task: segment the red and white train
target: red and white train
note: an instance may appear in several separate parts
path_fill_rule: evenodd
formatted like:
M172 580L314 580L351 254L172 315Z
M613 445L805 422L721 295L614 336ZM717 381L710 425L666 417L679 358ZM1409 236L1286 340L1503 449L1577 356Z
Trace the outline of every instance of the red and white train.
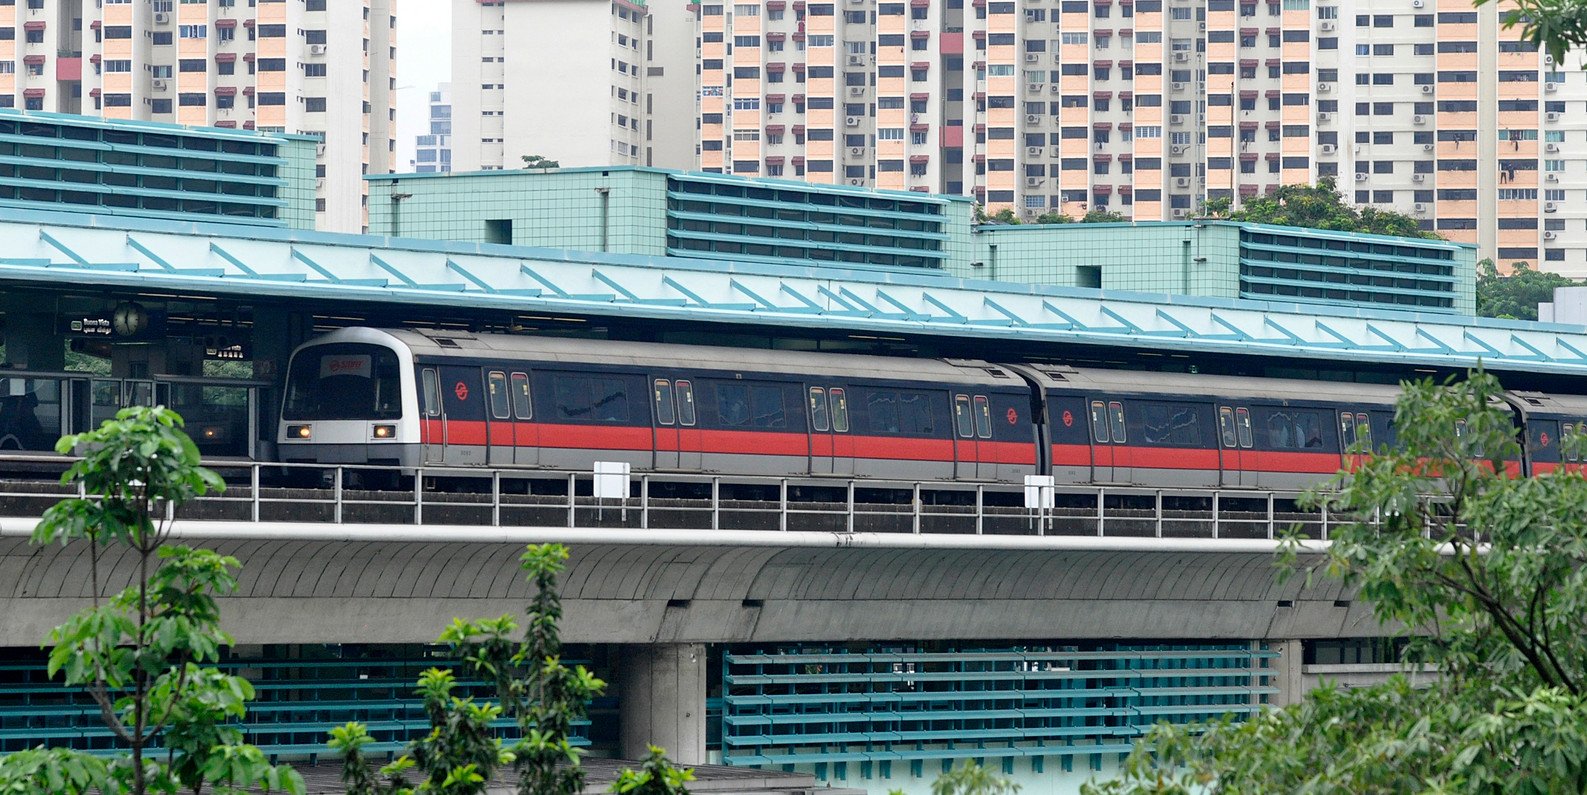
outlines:
M912 481L1021 483L1026 474L1052 473L1061 484L1124 484L1149 487L1291 489L1305 487L1340 469L1347 447L1360 438L1391 444L1395 387L1353 383L1070 368L1047 364L923 359L482 334L453 331L346 328L313 340L296 350L289 368L278 439L281 461L438 467L588 470L595 461L628 461L636 470L765 476L837 476ZM1542 473L1562 465L1558 441L1563 434L1587 430L1587 397L1518 392L1506 395L1527 440L1516 469Z

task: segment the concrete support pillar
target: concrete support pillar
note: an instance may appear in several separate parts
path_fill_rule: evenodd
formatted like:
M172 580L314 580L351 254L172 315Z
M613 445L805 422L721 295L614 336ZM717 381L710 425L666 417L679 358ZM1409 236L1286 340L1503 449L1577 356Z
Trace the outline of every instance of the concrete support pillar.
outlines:
M1270 649L1278 652L1279 656L1271 662L1275 676L1269 683L1278 691L1268 700L1272 706L1280 707L1299 702L1304 695L1303 660L1302 642L1297 640L1269 641L1267 645Z
M57 319L54 312L38 312L35 307L17 306L15 301L7 301L4 307L5 315L4 335L5 349L5 363L15 369L25 369L39 371L58 371L65 369L65 342L56 325Z
M287 365L293 349L307 339L312 331L312 316L306 313L277 307L256 307L253 314L253 329L249 339L255 378L273 383L272 388L261 390L259 412L259 449L262 457L269 459L273 456L275 435Z
M647 745L663 747L671 760L680 764L693 765L706 763L706 650L704 644L652 644L624 647L620 673L620 752L625 759L640 759L647 755Z

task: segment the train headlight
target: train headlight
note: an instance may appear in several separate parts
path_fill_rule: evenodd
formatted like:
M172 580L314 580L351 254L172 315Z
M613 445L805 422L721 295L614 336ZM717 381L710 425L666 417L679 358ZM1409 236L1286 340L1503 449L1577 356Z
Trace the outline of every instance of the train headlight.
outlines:
M380 424L372 426L372 434L375 439L391 439L396 437L396 426L392 424Z
M287 438L297 440L308 440L312 438L312 426L308 425L289 425L287 428Z

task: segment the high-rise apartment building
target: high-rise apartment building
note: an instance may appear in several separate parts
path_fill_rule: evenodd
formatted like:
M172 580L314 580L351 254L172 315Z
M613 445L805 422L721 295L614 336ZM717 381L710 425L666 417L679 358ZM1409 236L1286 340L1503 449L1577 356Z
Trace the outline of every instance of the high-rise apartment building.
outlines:
M415 157L411 170L417 173L443 173L451 171L451 135L452 113L450 84L441 84L436 90L429 93L427 131L415 136Z
M698 4L700 165L704 170L975 196L989 209L1013 208L1026 216L1106 209L1146 221L1194 217L1208 198L1228 197L1236 203L1286 184L1333 177L1348 200L1408 213L1452 240L1477 243L1479 255L1587 276L1587 78L1575 68L1559 69L1503 27L1495 4L1474 8L1469 0L886 0L758 0L736 3Z
M128 119L297 133L318 137L317 227L337 231L360 231L365 222L363 173L389 171L394 145L394 0L107 0L26 0L0 5L0 106Z
M453 168L459 172L521 167L524 155L541 155L565 166L642 165L673 168L695 167L693 15L681 4L653 7L628 0L453 0Z

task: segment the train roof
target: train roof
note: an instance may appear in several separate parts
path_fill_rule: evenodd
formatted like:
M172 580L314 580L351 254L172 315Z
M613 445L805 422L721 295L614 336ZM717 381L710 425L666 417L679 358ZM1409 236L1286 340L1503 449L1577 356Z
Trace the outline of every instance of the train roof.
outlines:
M422 329L341 329L316 338L309 344L335 342L376 342L382 337L408 348L416 356L427 358L521 358L536 361L671 368L725 372L772 372L844 378L867 378L940 384L953 383L1029 389L1019 375L993 363L975 360L916 359L870 355L583 339L522 335L478 334L461 331Z
M1098 394L1158 394L1203 397L1233 396L1301 402L1310 401L1335 401L1346 394L1354 404L1380 404L1391 408L1401 392L1397 386L1351 382L1325 382L1285 379L1164 372L1078 368L1048 364L1028 364L1020 367L1049 390L1081 390ZM1319 385L1337 385L1337 396L1320 393Z

